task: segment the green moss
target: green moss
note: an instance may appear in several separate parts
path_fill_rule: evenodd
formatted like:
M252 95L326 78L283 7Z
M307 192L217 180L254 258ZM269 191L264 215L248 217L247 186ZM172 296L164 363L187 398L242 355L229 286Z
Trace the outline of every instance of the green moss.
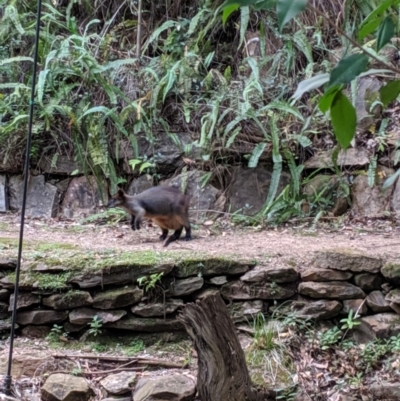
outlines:
M27 271L28 272L23 271L25 272L21 272L20 281L20 286L30 286L38 288L40 290L61 291L69 288L68 281L71 276L71 272L59 273L61 274L38 273ZM15 284L16 276L16 272L12 272L6 275L7 278L10 282Z

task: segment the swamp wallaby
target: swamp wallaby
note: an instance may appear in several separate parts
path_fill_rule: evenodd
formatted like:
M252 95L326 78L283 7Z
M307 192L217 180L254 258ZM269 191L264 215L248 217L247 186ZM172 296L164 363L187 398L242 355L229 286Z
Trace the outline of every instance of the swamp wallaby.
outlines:
M157 186L144 191L138 195L132 196L128 195L120 188L107 204L107 208L114 207L122 208L132 216L130 222L132 230L139 230L143 216L150 219L161 228L162 232L160 239L165 240L168 234L168 230L176 230L167 240L163 246L167 246L172 242L180 238L184 226L186 234L183 239L186 241L191 240L191 228L188 217L189 198L181 192L178 188L166 186Z

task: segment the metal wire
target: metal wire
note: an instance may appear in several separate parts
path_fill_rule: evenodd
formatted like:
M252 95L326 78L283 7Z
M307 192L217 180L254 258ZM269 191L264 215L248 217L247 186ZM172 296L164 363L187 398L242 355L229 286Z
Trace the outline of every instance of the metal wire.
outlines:
M19 235L18 254L16 272L14 293L10 339L9 358L7 368L7 373L4 380L4 385L3 389L6 394L10 394L11 390L11 374L15 329L16 321L19 284L23 239L25 216L27 192L28 181L30 160L34 107L35 90L37 69L38 51L41 17L41 12L42 0L37 0L37 14L35 39L34 56L31 93L28 132L24 170L23 194L21 210L20 229Z

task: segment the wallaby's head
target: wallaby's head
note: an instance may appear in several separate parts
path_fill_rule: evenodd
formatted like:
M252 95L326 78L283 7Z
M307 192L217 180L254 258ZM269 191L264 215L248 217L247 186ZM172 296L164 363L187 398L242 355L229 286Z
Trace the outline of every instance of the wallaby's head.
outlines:
M122 206L124 206L126 202L126 196L125 192L121 189L118 189L117 193L116 194L112 196L107 205L107 208L117 207Z

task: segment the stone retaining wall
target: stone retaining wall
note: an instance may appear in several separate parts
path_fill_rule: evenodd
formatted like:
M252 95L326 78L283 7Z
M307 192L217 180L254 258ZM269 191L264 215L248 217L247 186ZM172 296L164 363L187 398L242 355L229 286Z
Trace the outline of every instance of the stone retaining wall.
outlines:
M290 266L277 267L265 265L257 265L248 261L236 261L220 258L210 258L173 261L164 256L155 262L150 256L146 262L135 262L135 253L130 261L120 261L113 264L102 258L99 266L89 269L69 268L76 263L71 259L68 267L63 266L61 261L24 263L21 278L17 322L25 335L45 335L54 324L63 325L65 330L71 334L83 331L96 315L103 321L103 327L138 332L155 332L184 330L175 317L185 303L192 302L218 290L227 303L235 323L248 320L260 312L267 313L275 301L301 316L317 319L331 319L339 315L347 315L351 309L362 315L361 324L357 329L360 335L369 339L400 334L400 290L396 287L400 282L400 261L383 260L344 250L317 252L309 267L302 269ZM0 270L4 272L0 282L0 315L3 329L8 329L7 320L13 300L14 274L15 264L12 259L2 259L0 263ZM149 291L138 285L138 278L161 273L163 278Z

